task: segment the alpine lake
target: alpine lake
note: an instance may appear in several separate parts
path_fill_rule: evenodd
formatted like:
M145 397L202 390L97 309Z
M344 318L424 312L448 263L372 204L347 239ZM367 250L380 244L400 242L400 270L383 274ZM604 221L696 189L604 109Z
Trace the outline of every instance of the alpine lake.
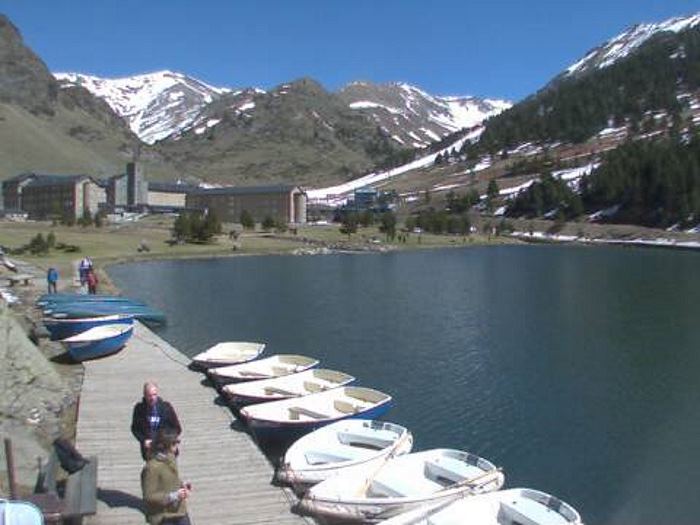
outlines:
M700 522L697 505L700 474L700 253L659 249L528 245L432 250L375 255L267 256L129 263L110 267L109 274L124 294L137 297L166 312L169 324L157 333L190 356L226 339L267 342L265 354L296 353L319 357L322 366L356 375L358 384L390 393L395 401L385 418L408 427L414 433L414 450L437 447L464 449L487 458L505 469L506 487L531 487L551 493L575 506L587 524L687 524Z

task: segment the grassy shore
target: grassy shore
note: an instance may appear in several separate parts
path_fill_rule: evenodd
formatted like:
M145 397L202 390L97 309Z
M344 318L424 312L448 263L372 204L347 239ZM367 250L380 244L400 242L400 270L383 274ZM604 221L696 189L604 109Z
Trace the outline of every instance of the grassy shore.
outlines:
M5 221L0 223L0 245L12 250L28 244L38 233L46 236L52 231L58 244L78 246L79 251L68 252L52 248L48 254L34 255L26 252L16 257L44 270L51 266L56 267L64 280L73 278L74 262L87 254L101 267L116 262L173 258L209 257L301 253L312 253L316 250L327 249L342 251L379 251L445 247L469 244L508 243L513 241L506 238L473 235L465 237L425 234L408 234L403 242L388 242L385 236L375 227L362 228L350 236L340 233L338 225L306 226L282 233L255 231L243 231L234 242L227 233L234 229L234 225L223 225L225 234L215 237L212 242L205 244L170 244L173 218L163 216L152 216L137 222L128 222L116 225L112 224L101 227L62 226L40 221L14 222Z

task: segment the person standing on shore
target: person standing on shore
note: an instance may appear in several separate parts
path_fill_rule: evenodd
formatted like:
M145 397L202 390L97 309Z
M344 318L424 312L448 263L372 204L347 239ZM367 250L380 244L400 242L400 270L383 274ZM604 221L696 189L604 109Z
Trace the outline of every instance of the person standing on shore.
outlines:
M93 295L97 293L98 278L94 269L90 268L87 273L86 279L88 288L88 293Z
M50 267L47 272L47 276L48 292L49 294L53 294L57 293L58 271L54 267Z
M188 482L183 482L180 478L176 460L176 456L179 440L175 432L166 428L158 431L152 445L153 454L143 467L141 475L141 482L146 518L150 525L190 525L186 503L192 491L192 485Z
M169 430L178 435L183 431L175 411L170 403L160 398L158 394L158 385L152 381L147 381L143 387L143 399L134 406L133 410L131 430L135 438L139 441L140 445L142 458L147 461L150 455L153 440L160 430Z
M79 271L80 284L82 289L82 293L85 293L85 288L87 285L88 272L93 268L92 260L87 255L80 261L78 269Z

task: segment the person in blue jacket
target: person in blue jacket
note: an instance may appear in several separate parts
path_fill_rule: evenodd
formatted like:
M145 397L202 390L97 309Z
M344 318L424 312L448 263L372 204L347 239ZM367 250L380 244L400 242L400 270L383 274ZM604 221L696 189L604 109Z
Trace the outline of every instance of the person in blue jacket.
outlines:
M55 268L51 267L48 270L47 274L48 294L57 293L58 272Z

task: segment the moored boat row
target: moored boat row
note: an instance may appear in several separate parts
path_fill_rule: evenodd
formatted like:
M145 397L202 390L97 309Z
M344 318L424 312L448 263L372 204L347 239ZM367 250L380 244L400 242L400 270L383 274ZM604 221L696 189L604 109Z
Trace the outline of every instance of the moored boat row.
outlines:
M285 453L275 475L277 482L287 484L303 496L296 510L327 520L400 524L449 524L510 525L523 524L534 525L581 524L581 517L573 507L557 498L536 490L524 488L502 490L506 475L490 461L466 451L442 448L411 452L414 436L403 426L378 419L391 407L392 396L373 389L349 384L356 378L342 372L317 368L319 360L294 354L283 354L257 360L264 347L263 343L251 343L261 350L254 357L223 353L223 349L238 344L231 342L218 345L194 358L193 365L202 368L259 442L280 438L299 437Z
M109 295L91 295L63 293L42 295L37 301L37 306L42 309L44 315L43 322L49 333L51 340L59 341L65 346L70 357L76 361L98 358L115 353L122 349L133 333L133 323L135 319L155 323L165 323L165 315L157 310L149 307L143 302L125 297Z
M120 296L106 295L66 294L46 294L41 296L37 302L37 306L41 308L46 319L49 323L53 319L80 319L122 314L129 315L142 322L153 325L160 325L166 323L166 315L158 309L153 308L138 300Z

